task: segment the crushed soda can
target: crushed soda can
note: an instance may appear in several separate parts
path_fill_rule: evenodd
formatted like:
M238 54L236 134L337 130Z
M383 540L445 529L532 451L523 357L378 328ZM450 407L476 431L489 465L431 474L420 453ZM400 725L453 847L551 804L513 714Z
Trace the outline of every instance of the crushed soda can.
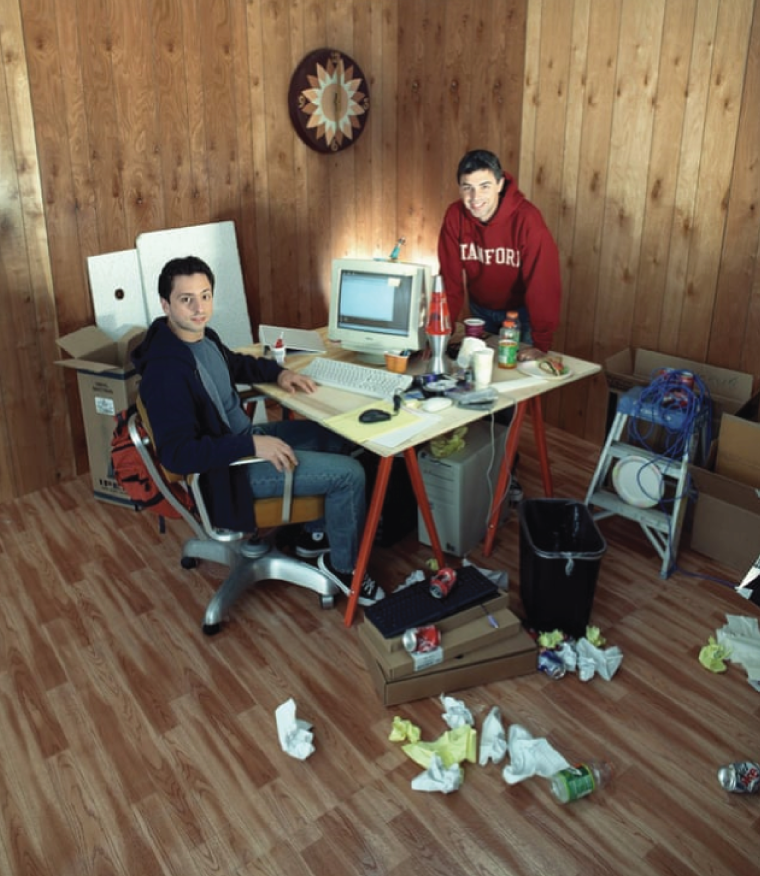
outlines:
M749 794L760 793L760 763L747 761L731 763L720 767L718 771L718 779L721 785L725 790L736 793Z
M557 679L564 677L566 673L566 669L564 661L558 651L550 649L544 649L539 651L537 665L538 670L547 674L550 678Z
M426 653L432 651L440 645L441 638L440 633L435 625L427 625L422 627L412 628L405 631L402 638L402 642L406 651L410 653Z
M453 568L444 567L437 572L435 576L431 579L430 590L431 595L440 599L445 598L450 592L456 582L456 572Z

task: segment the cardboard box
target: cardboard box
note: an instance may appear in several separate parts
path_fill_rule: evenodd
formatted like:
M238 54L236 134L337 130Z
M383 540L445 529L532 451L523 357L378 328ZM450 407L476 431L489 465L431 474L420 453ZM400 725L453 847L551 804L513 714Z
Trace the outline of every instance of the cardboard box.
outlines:
M415 676L392 680L386 678L381 665L367 649L364 640L359 637L359 644L372 681L384 705L389 706L430 697L436 697L473 687L535 672L537 668L537 650L534 640L523 630L516 635L503 640L504 650L500 656L479 660L471 656L451 668L445 668Z
M640 348L634 349L628 348L608 358L604 364L604 370L610 392L616 395L624 393L636 386L648 386L655 372L661 368L671 368L690 371L699 377L709 389L713 407L713 436L717 435L723 413L735 414L751 399L753 392L753 375L705 364ZM616 399L612 399L608 419L610 423L615 412Z
M87 444L89 465L93 483L94 495L97 499L116 504L132 506L132 502L113 477L110 454L111 440L115 425L114 416L135 401L139 379L130 362L130 353L145 335L145 328L132 328L115 342L97 326L88 326L57 340L58 346L72 358L59 360L56 364L76 370Z
M714 444L706 469L690 465L690 473L698 492L698 497L694 511L691 536L691 548L741 573L752 564L760 548L760 425L756 413L753 421L727 414L723 416L719 440Z
M389 651L376 646L376 637L371 634L372 625L365 621L358 629L359 638L382 668L385 679L392 680L439 671L457 664L461 665L465 662L478 662L500 656L504 653L505 641L517 635L521 629L521 622L507 607L490 612L499 626L494 628L482 610L468 622L441 632L442 659L434 665L415 666L414 657L403 648Z
M365 635L370 639L374 649L382 653L390 653L394 651L404 651L403 635L388 638L384 637L382 633L369 619L365 619L361 626ZM485 617L483 607L479 604L468 607L436 622L436 626L442 635L462 626L479 617ZM509 609L510 602L508 593L501 593L481 604L491 613L498 612L504 609ZM519 629L519 621L515 616L511 615L517 625L513 633Z

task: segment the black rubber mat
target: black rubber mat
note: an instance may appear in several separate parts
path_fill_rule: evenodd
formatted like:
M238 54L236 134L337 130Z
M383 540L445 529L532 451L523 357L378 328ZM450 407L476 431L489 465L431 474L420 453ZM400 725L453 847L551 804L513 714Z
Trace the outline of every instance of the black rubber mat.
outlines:
M392 594L364 610L364 616L380 631L384 638L391 638L401 634L409 628L436 622L474 604L484 602L498 593L498 588L478 570L470 565L457 569L457 580L447 597L440 599L431 595L428 582L419 582Z

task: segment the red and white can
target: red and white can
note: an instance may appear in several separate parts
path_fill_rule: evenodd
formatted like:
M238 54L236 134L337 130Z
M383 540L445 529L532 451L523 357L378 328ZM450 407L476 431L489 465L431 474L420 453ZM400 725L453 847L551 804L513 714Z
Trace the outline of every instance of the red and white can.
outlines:
M447 597L456 582L456 573L454 569L446 567L439 570L431 580L430 587L430 592L432 596L441 599Z
M440 633L435 625L428 625L409 629L403 634L402 641L405 649L410 653L426 653L432 651L440 645L441 638Z

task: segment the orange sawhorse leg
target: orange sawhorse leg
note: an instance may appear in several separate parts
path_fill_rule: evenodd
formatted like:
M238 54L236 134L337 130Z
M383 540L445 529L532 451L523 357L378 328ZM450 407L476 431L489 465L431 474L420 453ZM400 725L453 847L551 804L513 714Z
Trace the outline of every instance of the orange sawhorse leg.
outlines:
M367 567L384 502L394 457L381 457L353 578L344 622L344 626L351 626L355 613L361 586ZM415 449L410 447L404 453L407 468L417 501L430 538L433 551L440 567L445 566L445 561L420 472Z
M530 405L534 434L540 462L544 492L547 497L553 496L553 486L547 451L546 438L540 396L535 396L517 404L514 418L509 430L505 453L501 466L489 517L487 531L483 551L485 557L492 553L502 500L506 496L507 482L513 467L519 443L521 429L527 410Z

